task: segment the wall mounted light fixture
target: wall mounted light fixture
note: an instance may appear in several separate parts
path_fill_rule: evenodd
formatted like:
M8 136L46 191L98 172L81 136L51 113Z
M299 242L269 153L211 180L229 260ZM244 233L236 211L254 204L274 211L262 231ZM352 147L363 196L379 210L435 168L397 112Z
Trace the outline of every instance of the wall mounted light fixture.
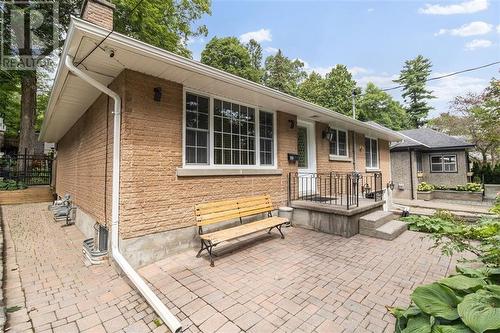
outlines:
M292 129L296 128L295 127L295 123L294 120L290 120L292 119L288 120L289 124L289 128Z
M154 101L159 102L161 101L162 93L162 91L161 87L155 87L154 90Z

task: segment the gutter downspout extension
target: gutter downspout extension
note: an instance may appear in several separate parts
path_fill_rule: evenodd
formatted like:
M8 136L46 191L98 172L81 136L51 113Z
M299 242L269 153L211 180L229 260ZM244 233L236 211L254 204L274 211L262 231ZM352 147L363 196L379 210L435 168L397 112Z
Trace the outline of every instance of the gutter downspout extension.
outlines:
M181 332L182 327L180 323L165 306L123 256L119 250L118 241L119 243L119 212L120 168L120 153L121 99L119 95L74 66L72 57L68 55L65 59L65 64L69 71L86 82L112 98L114 103L113 156L112 189L112 219L111 242L112 256L116 262L134 285L159 316L172 332L176 333Z

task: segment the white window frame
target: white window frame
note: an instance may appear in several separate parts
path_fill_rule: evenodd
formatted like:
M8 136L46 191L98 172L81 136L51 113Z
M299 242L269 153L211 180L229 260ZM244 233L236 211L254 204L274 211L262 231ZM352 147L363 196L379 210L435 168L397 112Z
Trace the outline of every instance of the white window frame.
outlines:
M329 149L329 157L333 159L336 158L344 159L348 159L350 155L349 152L349 131L345 129L341 128L337 128L329 127L329 129L337 131L336 132L337 148L335 154L331 154L331 148L332 142L330 142ZM340 131L345 133L346 137L346 155L339 155L339 144L338 146L339 139L338 141L339 133Z
M277 114L276 110L267 109L261 108L255 105L250 104L228 98L186 87L183 87L183 105L182 110L183 114L182 127L182 168L185 169L267 169L277 169ZM255 110L255 164L251 165L240 165L214 164L214 116L213 108L214 104L214 99L218 99L222 101L233 103L252 108ZM208 164L186 164L186 93L198 95L209 98L209 121ZM273 114L273 165L260 165L260 111L271 113Z
M365 152L365 166L366 170L369 170L376 171L380 170L380 149L379 142L378 138L373 137L365 136L365 139L370 139L370 155L372 159L373 154L372 153L372 142L371 140L373 140L377 142L377 165L375 166L369 166L367 165L366 156L366 150ZM365 150L366 149L366 145L364 141L363 144L365 146Z
M457 154L447 153L443 154L430 154L429 156L430 172L433 173L457 173L458 171L458 158ZM444 157L454 157L456 162L452 163L445 163L444 159L446 158ZM453 171L449 171L445 170L445 165L454 165L455 167ZM441 159L441 163L433 163L432 161L432 157L440 157ZM441 165L441 171L437 171L433 170L433 165Z

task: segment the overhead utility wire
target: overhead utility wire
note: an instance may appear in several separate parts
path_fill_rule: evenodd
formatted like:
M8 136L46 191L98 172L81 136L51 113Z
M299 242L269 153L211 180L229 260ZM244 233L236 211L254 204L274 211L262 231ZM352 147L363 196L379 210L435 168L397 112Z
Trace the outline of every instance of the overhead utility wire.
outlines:
M498 64L500 64L500 61L496 61L491 63L475 67L462 70L450 73L435 77L430 78L425 80L425 82L427 82L442 79L448 77L453 76L464 73L477 70L488 67ZM399 89L405 86L399 85L394 87L382 89L380 90L384 91L389 91Z

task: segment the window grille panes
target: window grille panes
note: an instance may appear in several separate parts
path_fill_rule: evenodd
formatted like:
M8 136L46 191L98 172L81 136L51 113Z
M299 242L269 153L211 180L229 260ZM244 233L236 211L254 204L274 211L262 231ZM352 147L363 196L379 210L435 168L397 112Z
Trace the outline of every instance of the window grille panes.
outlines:
M441 172L443 171L442 162L442 157L440 156L431 156L431 171L434 172Z
M366 167L369 168L378 168L378 143L377 139L365 138L365 151Z
M333 135L333 139L330 143L330 154L335 155L337 155L338 147L337 135L337 131L335 130L330 129L331 132L332 130Z
M208 148L209 144L208 140L209 128L209 98L188 93L186 95L186 143L185 147L186 163L191 164L208 164Z
M454 155L445 155L447 156L443 156L444 170L446 172L454 172L457 170L456 165L456 156Z
M218 165L251 165L255 164L255 109L234 103L214 99L214 163Z
M347 135L345 131L338 131L338 155L343 156L347 156Z
M340 156L348 156L347 147L347 131L331 129L329 130L333 132L333 141L330 142L330 153L331 155Z
M274 136L273 130L274 126L273 121L273 114L268 112L260 111L259 114L259 123L260 145L260 165L273 165L274 163L273 159L274 153L273 135Z

